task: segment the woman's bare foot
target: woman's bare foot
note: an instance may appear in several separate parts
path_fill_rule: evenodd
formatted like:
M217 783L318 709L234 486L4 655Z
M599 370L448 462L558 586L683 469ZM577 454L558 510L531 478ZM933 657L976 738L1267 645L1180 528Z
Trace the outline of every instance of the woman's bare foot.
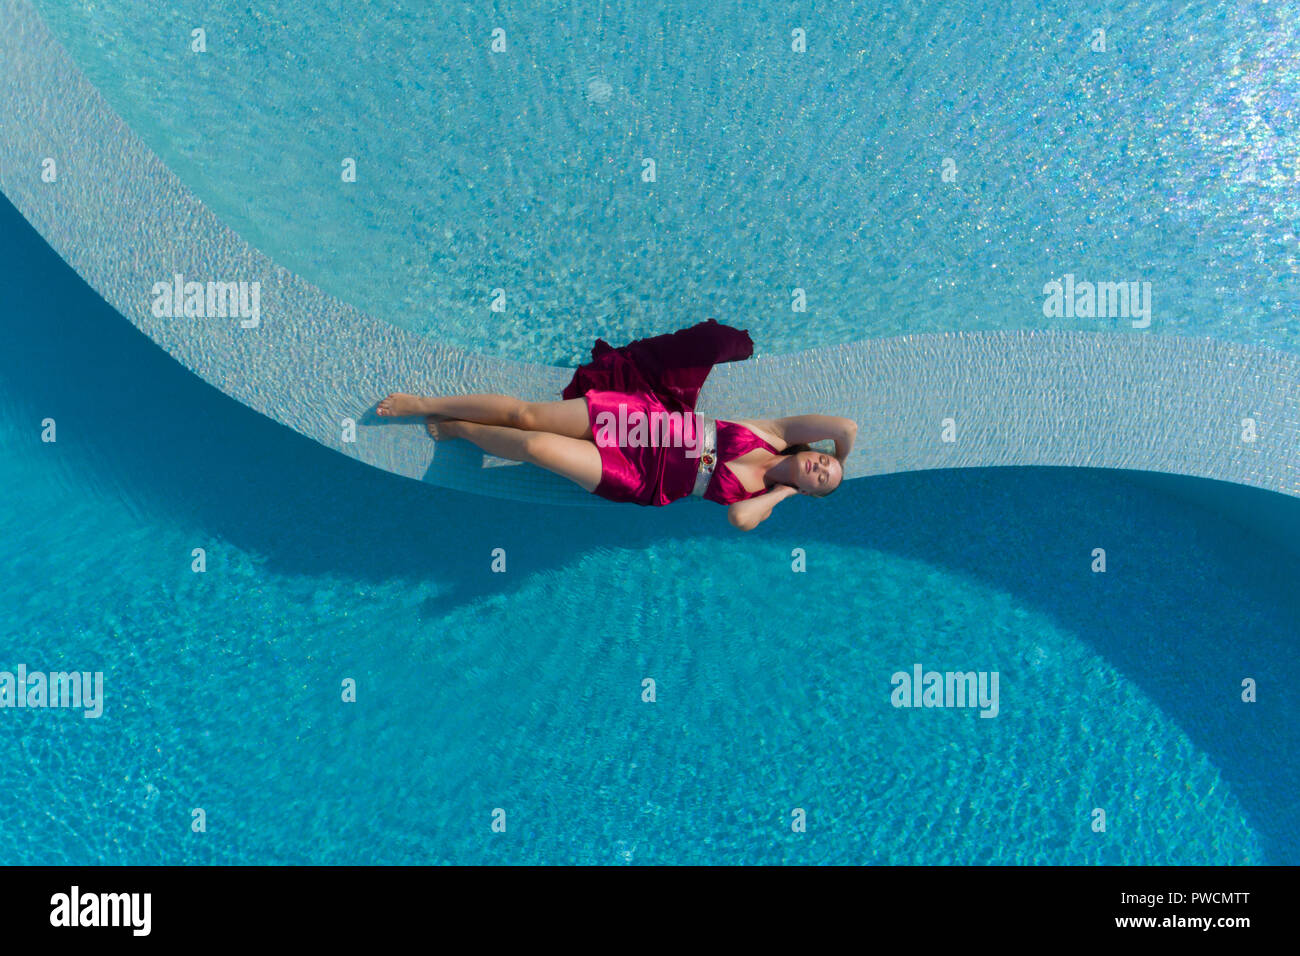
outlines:
M437 415L427 415L426 420L426 429L435 440L442 440L455 437L454 432L455 421L446 419Z
M421 397L404 393L392 393L379 403L376 410L378 415L389 417L399 417L419 415L426 413L424 401Z

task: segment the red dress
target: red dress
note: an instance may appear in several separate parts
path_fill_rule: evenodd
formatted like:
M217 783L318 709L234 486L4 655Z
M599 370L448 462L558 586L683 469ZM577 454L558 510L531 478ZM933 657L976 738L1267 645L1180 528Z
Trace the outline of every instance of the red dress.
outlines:
M754 346L747 332L708 320L688 329L635 341L616 350L599 338L592 350L593 361L579 367L561 395L566 399L586 397L592 430L602 459L602 478L594 493L610 500L658 507L693 494L700 458L689 453L693 432L684 417L693 414L700 389L715 364L750 358ZM766 490L749 492L724 464L757 447L775 448L740 424L720 420L716 422L717 463L703 496L722 505L757 496ZM614 432L608 427L611 422L633 420L639 415L648 420L668 422L655 441L611 442Z

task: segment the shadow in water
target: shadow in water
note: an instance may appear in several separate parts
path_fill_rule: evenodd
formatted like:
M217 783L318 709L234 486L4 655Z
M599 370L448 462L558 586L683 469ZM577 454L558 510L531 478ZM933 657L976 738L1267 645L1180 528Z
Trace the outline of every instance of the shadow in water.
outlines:
M0 351L0 408L35 428L46 415L59 421L60 458L70 467L103 470L136 513L197 522L242 548L263 555L274 570L295 574L337 573L371 581L435 578L452 593L440 605L502 592L502 576L490 574L489 551L507 547L512 567L534 569L560 564L596 543L635 547L663 538L663 518L650 509L548 507L451 491L386 473L342 456L245 407L184 368L107 304L48 246L6 199L0 198L0 282L6 290L6 348ZM479 452L461 441L447 447L446 454L479 460ZM719 509L706 507L718 533L732 532ZM374 416L379 425L423 429L417 418L402 426Z
M600 547L642 548L684 535L789 547L829 542L875 548L962 573L1006 593L1080 637L1155 701L1221 769L1250 814L1271 862L1299 863L1297 741L1300 675L1300 558L1246 525L1261 520L1271 528L1300 527L1300 500L1192 479L1067 469L1017 468L917 473L853 481L830 499L785 504L761 530L739 540L716 506L694 501L663 509L546 507L457 493L384 473L341 456L247 409L186 371L109 307L52 252L8 203L0 200L0 280L6 290L6 348L0 351L0 400L4 413L35 425L48 414L58 419L63 460L108 475L137 512L198 524L265 559L274 571L293 574L340 574L366 580L438 580L447 592L425 611L435 617L454 604L512 590L532 572L561 566ZM516 575L491 575L490 550L505 547ZM1240 683L1249 676L1259 683L1259 703L1240 703ZM1107 572L1091 571L1094 548L1106 550Z
M1271 862L1300 863L1298 735L1300 670L1300 559L1228 517L1169 497L1157 488L1175 488L1180 498L1210 500L1215 482L1169 476L1171 484L1104 470L1019 468L901 474L855 483L849 501L827 500L826 526L857 529L827 535L958 571L1011 595L1080 638L1143 691L1215 762L1247 809ZM1295 522L1299 501L1266 492L1249 490L1259 508L1282 522ZM1258 703L1242 703L1242 680L1257 681ZM1092 571L1093 550L1105 549L1106 573ZM1181 484L1206 486L1189 495Z

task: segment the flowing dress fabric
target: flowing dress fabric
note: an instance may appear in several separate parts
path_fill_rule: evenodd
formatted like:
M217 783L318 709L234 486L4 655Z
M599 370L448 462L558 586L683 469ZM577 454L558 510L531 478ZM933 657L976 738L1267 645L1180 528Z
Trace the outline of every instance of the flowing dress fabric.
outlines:
M752 357L753 343L748 333L710 319L692 327L667 334L635 341L617 349L598 338L592 349L592 361L577 368L561 396L566 400L582 396L592 389L654 395L667 409L682 412L694 410L698 394L714 365Z
M685 330L636 341L617 349L598 339L592 350L593 361L578 368L561 395L565 399L585 397L593 435L602 460L602 478L594 493L610 500L659 507L691 495L700 459L687 453L691 447L698 447L698 435L685 418L693 413L699 392L714 365L750 358L754 346L747 332L709 320ZM746 492L722 465L729 457L723 449L738 447L736 429L755 439L743 426L718 422L719 463L704 497L723 503L754 495ZM654 415L668 415L668 437L664 440L627 442L617 431L616 422L659 421ZM662 439L656 428L651 432Z

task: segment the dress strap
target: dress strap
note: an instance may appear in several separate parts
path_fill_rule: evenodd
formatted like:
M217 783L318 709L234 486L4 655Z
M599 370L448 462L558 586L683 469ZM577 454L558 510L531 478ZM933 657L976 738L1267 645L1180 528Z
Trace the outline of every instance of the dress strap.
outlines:
M748 427L742 425L741 427L756 441L774 454L779 454L774 447L754 431Z

